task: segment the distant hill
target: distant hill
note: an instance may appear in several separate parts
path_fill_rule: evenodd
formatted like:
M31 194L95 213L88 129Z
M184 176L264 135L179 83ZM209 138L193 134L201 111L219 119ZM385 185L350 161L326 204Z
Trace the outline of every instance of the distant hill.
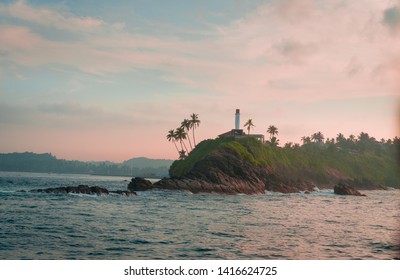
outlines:
M107 161L101 162L86 162L71 160L58 159L50 153L38 154L30 152L25 152L23 153L14 153L0 154L0 171L33 172L56 173L90 174L95 175L123 176L159 178L166 176L168 176L168 170L173 161L171 160L142 158L133 158L122 163L115 163Z
M169 168L173 162L173 160L159 159L152 159L144 157L139 157L137 158L133 158L125 161L121 164L123 165L135 168L149 167L156 168L165 168Z

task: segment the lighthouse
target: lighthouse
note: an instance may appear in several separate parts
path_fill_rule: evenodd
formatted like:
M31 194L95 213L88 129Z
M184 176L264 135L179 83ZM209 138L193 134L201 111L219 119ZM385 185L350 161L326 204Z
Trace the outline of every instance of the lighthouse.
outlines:
M236 109L235 116L235 128L228 131L217 136L222 137L233 137L231 136L235 137L233 138L240 137L246 136L245 135L242 129L240 129L240 109Z
M235 129L238 130L240 129L240 109L236 109L235 118Z

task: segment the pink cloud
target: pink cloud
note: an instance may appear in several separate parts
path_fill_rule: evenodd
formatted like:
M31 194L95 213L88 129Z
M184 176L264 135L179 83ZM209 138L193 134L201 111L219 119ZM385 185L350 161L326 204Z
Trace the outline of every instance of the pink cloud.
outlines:
M356 111L343 117L331 116L317 110L322 102L375 97L392 99L399 95L400 85L400 43L382 22L383 12L392 6L388 1L298 1L275 1L261 6L252 12L223 26L214 26L207 31L211 34L193 42L168 34L162 36L129 31L122 25L109 23L90 17L78 17L61 10L46 8L35 8L22 1L10 5L0 4L0 13L44 26L79 34L80 41L54 41L34 32L30 26L0 25L0 52L4 53L2 58L27 67L54 65L65 65L73 69L111 79L114 74L143 69L155 69L161 73L161 80L188 86L164 97L162 89L156 99L142 101L121 99L112 105L96 103L89 106L71 102L47 103L36 108L32 114L37 120L36 142L50 145L46 151L63 150L61 143L70 142L63 155L81 155L87 159L127 159L127 149L133 156L176 157L174 147L164 140L166 131L177 127L183 119L194 112L200 115L204 129L198 130L198 139L211 138L233 127L233 109L242 108L243 119L253 118L256 123L256 132L265 133L267 125L278 125L282 144L287 141L299 142L300 137L321 130L330 138L340 132L348 134L363 129L372 134L371 127L378 131L378 137L390 137L393 127L385 127L394 116L389 105L371 111L375 113ZM87 147L104 151L100 157L89 151ZM340 111L340 105L332 106L332 112ZM25 136L33 134L35 129L29 128ZM69 133L57 128L69 127ZM116 84L115 94L120 90ZM53 130L45 130L49 125Z
M345 94L346 89L360 86L362 80L367 80L365 87L370 91L378 86L370 82L367 75L385 59L385 53L397 51L389 36L372 39L368 33L371 28L375 33L382 34L384 29L379 18L385 6L371 1L371 5L338 2L320 7L313 1L300 1L278 1L260 7L254 12L226 26L215 28L215 36L194 42L170 37L162 38L144 34L135 34L116 29L110 33L106 23L101 24L96 19L76 17L45 8L32 8L24 2L18 2L9 6L10 14L28 20L62 28L64 23L76 30L76 26L98 27L97 32L76 43L54 42L43 38L26 28L12 27L17 31L24 34L14 36L6 49L11 55L11 59L27 65L44 65L50 63L57 63L70 65L88 73L101 74L112 72L122 72L137 68L165 70L169 80L178 81L194 87L209 88L225 95L239 95L244 91L248 91L256 98L267 91L278 97L300 99L314 91L315 98ZM354 61L361 61L364 70L350 80L347 73L356 71ZM302 17L295 25L287 18ZM23 51L13 51L20 46L32 47ZM335 90L329 89L332 80L339 88ZM295 84L299 86L298 92L294 95ZM4 40L11 36L3 33ZM17 42L18 37L26 39ZM299 9L306 13L295 12ZM307 90L301 89L302 84Z
M379 83L391 85L392 89L397 93L397 96L400 96L400 56L393 54L393 56L389 56L386 60L376 66L376 67L371 74L371 77ZM400 47L399 50L400 52Z
M274 10L278 15L283 17L286 20L292 23L296 23L305 19L311 16L316 9L315 3L317 3L313 0L282 0L280 1L273 1Z
M64 30L77 31L82 29L88 31L101 26L105 23L101 20L90 17L77 17L66 13L62 13L52 9L44 7L33 7L29 5L24 0L20 0L15 2L8 5L4 4L0 4L0 14L8 15L9 16L48 27L60 29Z
M0 26L0 39L2 43L0 49L9 51L12 50L26 50L31 51L34 46L40 43L40 39L27 28L27 27L6 25L7 26Z

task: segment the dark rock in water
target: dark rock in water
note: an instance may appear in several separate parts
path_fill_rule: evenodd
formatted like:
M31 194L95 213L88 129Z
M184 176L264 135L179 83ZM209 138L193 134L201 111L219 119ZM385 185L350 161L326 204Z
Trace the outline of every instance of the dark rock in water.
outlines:
M334 193L340 195L347 195L360 196L364 196L366 195L362 194L358 191L352 187L348 185L342 184L344 183L339 183L339 184L334 186Z
M99 195L108 195L109 193L110 192L106 189L101 187L96 186L90 187L87 185L81 185L77 186L72 186L62 187L52 188L42 189L32 190L32 192L56 193L61 194L75 193L78 194Z
M132 196L136 196L136 192L130 191L120 190L116 190L118 191L109 191L110 194L114 194L123 195L130 197Z
M286 184L281 182L282 183L267 184L269 185L265 188L269 191L273 192L288 193L298 193L300 190L297 188L293 186L289 185Z
M152 183L148 180L145 179L141 177L134 177L136 178L132 178L130 183L128 185L128 190L135 192L136 191L144 191L149 190L154 188Z
M63 187L51 188L43 189L31 190L31 192L42 193L46 193L67 194L72 193L77 194L98 195L108 195L111 193L122 195L131 196L133 196L137 194L134 192L127 191L123 190L119 191L109 191L105 188L100 187L96 186L89 187L88 185L80 185L78 186L71 186Z

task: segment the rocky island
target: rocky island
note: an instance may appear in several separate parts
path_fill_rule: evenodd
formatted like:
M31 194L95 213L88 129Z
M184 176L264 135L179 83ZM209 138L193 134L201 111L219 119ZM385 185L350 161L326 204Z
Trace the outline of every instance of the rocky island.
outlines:
M203 141L197 145L185 159L175 161L170 168L170 177L162 179L154 184L140 179L133 179L127 188L131 191L143 191L153 189L185 190L195 193L240 194L262 194L268 191L285 193L310 192L320 189L333 189L335 185L353 187L360 189L382 189L400 186L399 169L395 156L391 156L385 153L373 152L346 151L317 143L312 143L295 148L283 148L275 146L267 145L251 137L225 137Z
M112 194L116 195L135 196L137 192L156 189L181 190L194 193L235 194L263 194L267 191L285 193L296 193L301 192L308 193L322 189L333 189L335 194L363 196L358 190L386 189L387 187L400 188L400 169L397 163L395 150L390 150L394 145L382 146L368 146L357 144L351 149L345 149L336 144L314 143L308 143L301 146L290 146L280 147L250 136L236 137L232 136L206 140L201 142L186 156L173 162L169 170L170 177L164 178L153 184L149 181L140 177L133 178L128 186L128 190L110 191L105 188L95 186L91 187L84 185L32 190L31 192L64 194L73 193L77 194L106 195Z

